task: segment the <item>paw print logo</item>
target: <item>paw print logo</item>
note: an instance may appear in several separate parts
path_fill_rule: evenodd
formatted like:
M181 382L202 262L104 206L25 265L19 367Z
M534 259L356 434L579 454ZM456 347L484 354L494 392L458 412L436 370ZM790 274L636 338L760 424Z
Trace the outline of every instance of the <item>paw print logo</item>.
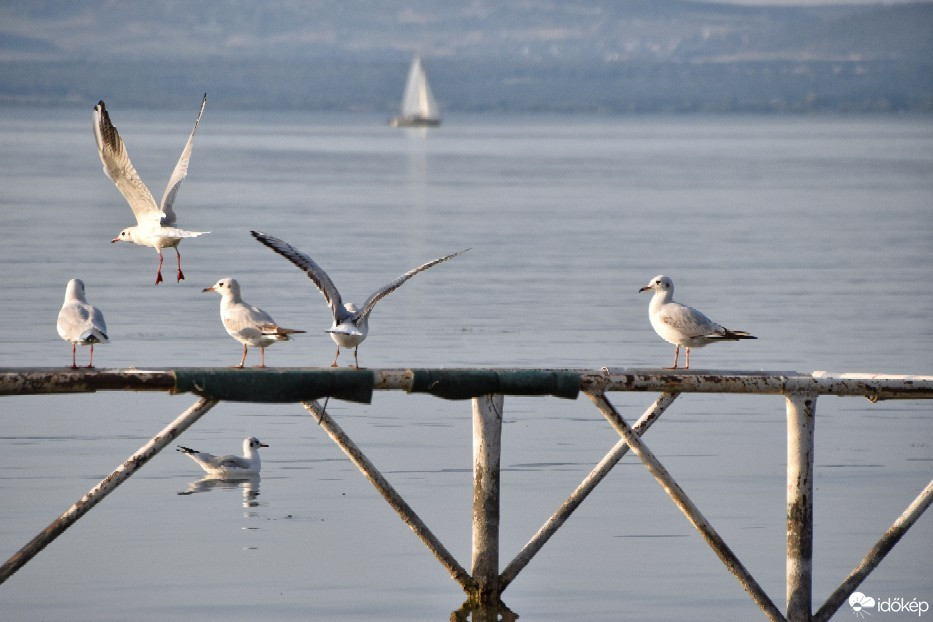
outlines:
M875 606L875 599L860 592L854 592L849 597L848 602L855 615L862 618L872 613L866 610Z

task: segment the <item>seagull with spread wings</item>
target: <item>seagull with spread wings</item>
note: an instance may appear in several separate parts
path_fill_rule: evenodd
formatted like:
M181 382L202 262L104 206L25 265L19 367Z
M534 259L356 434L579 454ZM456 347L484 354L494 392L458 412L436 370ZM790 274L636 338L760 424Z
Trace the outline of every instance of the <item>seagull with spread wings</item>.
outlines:
M124 229L111 242L123 241L154 248L159 255L159 264L155 285L163 281L161 269L163 261L162 248L175 248L178 263L177 280L184 280L178 246L182 239L200 236L207 232L189 231L175 227L177 218L173 208L175 197L182 182L186 177L195 135L208 98L205 94L193 129L169 180L160 204L156 203L153 195L141 179L130 160L126 147L116 128L111 122L105 103L101 100L94 109L94 132L103 169L129 204L136 218L137 224Z
M369 316L376 304L383 298L398 288L406 281L415 275L434 266L464 253L467 249L429 261L407 272L388 284L372 293L361 308L350 302L344 303L338 290L326 272L308 256L282 240L256 231L251 231L252 235L260 242L287 259L305 272L323 295L333 314L333 325L328 331L338 348L331 366L336 367L341 347L354 349L355 366L359 368L357 353L358 347L367 337Z

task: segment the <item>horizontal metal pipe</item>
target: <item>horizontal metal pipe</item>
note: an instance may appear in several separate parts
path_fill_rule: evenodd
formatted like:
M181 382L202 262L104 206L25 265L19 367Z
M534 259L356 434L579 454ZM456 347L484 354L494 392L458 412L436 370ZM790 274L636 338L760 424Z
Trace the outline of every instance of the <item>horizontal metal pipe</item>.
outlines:
M802 373L790 371L755 372L704 370L675 370L628 368L578 369L482 369L497 374L510 390L500 392L507 395L523 394L523 390L541 391L541 376L551 374L565 384L568 372L578 374L580 381L580 390L599 393L609 391L773 394L807 393L817 395L862 396L874 401L885 399L933 399L933 376L862 374L832 374L825 372ZM128 369L0 368L0 395L21 395L76 392L94 392L102 390L155 391L186 391L190 388L176 385L176 375L190 377L200 374L230 373L229 368L187 368L146 370ZM373 390L413 391L416 376L441 375L446 378L457 378L457 369L366 369L371 376ZM306 372L310 383L331 372L330 368L281 368L282 372L299 380ZM263 370L235 370L236 376L251 381L277 373L276 367ZM466 379L477 373L476 369L462 370ZM522 385L523 378L528 378L529 386ZM347 370L332 370L336 375Z

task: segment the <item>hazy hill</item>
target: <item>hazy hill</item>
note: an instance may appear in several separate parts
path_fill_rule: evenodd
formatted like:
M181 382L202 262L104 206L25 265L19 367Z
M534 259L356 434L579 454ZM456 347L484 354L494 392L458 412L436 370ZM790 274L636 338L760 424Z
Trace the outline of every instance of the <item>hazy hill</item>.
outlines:
M43 1L0 4L0 101L59 105L86 104L102 97L121 105L172 106L190 102L192 93L209 91L216 106L395 111L411 55L421 53L442 109L449 111L812 111L933 111L933 4L757 8L676 0L606 0L510 2L475 0L458 3L321 0L313 3L285 0L193 3L179 0L151 0L147 3Z

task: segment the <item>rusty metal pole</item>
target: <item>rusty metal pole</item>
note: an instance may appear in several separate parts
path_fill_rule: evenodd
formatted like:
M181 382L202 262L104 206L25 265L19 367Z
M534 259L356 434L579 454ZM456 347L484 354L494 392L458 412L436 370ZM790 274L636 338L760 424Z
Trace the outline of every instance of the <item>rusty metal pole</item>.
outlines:
M485 395L472 399L473 441L473 468L474 480L472 536L472 565L471 570L474 582L474 588L470 596L475 603L481 605L496 605L499 601L499 572L500 468L502 415L504 399L502 395Z
M191 425L219 402L203 397L162 430L107 477L100 482L34 538L0 567L0 584L1 584L114 490Z
M787 431L787 508L786 573L786 615L788 622L810 622L812 617L813 505L814 443L816 394L794 393L786 396Z

